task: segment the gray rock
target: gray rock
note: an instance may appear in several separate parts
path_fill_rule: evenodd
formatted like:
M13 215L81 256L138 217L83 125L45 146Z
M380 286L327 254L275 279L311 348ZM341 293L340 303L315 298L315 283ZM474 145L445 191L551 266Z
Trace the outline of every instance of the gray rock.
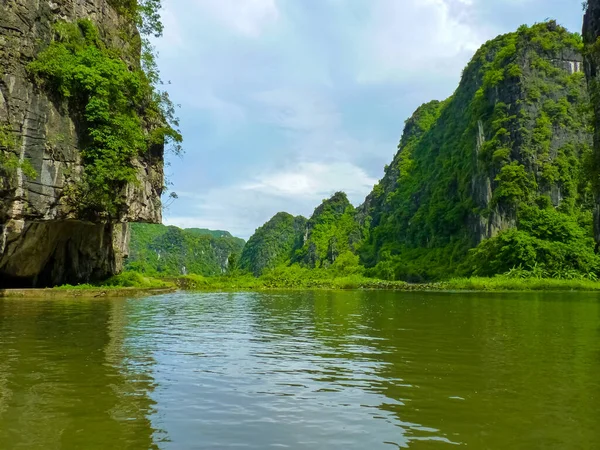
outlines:
M585 57L584 66L592 100L592 105L594 112L594 157L596 174L598 174L598 156L600 153L600 102L598 98L600 77L600 51L597 46L598 39L600 38L600 0L588 0L583 26L583 35L584 43L589 47ZM600 243L600 187L595 179L594 188L595 192L594 231L596 242Z
M133 162L138 174L138 182L129 185L114 196L124 198L127 208L117 217L97 223L88 223L66 199L65 188L80 179L83 169L78 143L79 138L76 125L64 107L51 99L30 79L26 67L51 39L52 24L59 20L91 19L98 26L102 39L110 46L125 48L123 33L136 34L135 26L118 15L106 0L57 0L53 2L32 0L0 1L0 64L3 69L0 79L0 124L14 139L15 145L0 150L0 155L17 157L21 161L28 160L37 173L36 179L28 179L19 168L14 174L3 174L0 183L0 288L12 285L39 286L84 282L107 277L121 270L128 243L127 223L136 221L161 223L161 194L163 183L163 147L159 146ZM140 61L129 61L135 65Z

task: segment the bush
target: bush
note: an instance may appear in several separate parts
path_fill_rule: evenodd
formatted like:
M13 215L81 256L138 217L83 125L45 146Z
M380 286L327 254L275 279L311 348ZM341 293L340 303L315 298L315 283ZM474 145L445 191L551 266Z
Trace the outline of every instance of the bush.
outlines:
M152 278L146 277L139 273L135 272L125 272L115 276L97 285L103 287L126 288L141 288L145 289L152 288L164 288L171 287L172 285L164 281Z

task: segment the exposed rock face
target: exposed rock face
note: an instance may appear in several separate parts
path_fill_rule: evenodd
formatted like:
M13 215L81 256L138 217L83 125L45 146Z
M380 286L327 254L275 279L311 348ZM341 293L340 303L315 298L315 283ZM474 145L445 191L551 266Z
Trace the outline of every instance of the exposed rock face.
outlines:
M559 208L566 196L563 185L559 182L545 180L542 165L539 160L546 157L549 162L554 161L566 145L572 145L577 148L577 157L581 156L581 148L590 147L591 137L587 127L565 126L559 123L552 123L552 134L548 144L548 152L546 156L536 155L532 158L529 153L534 144L530 130L535 130L544 112L544 105L549 101L559 103L564 100L570 103L587 102L588 98L584 83L580 81L572 86L562 81L565 73L571 75L583 72L583 55L575 48L563 48L555 52L539 53L524 44L518 51L518 64L522 74L520 80L505 80L489 97L489 101L494 104L517 105L512 111L518 119L507 122L512 141L511 156L523 166L527 172L532 173L537 183L539 194L548 196L555 208ZM516 226L516 210L505 204L493 205L493 195L499 186L497 178L499 170L483 167L478 157L477 170L473 178L472 194L478 209L491 211L488 215L476 215L471 218L471 227L476 243L495 236L503 231ZM488 139L493 138L483 125L483 121L478 121L478 136L475 148L479 157ZM540 97L532 101L531 93L536 81L542 79L549 84L557 84L552 89L541 93ZM560 71L551 75L536 66L536 59L540 56ZM570 89L575 90L577 99L573 98ZM587 125L588 117L582 117L582 122Z
M20 162L29 161L38 176L34 179L27 178L20 167L10 172L1 172L0 191L0 286L45 286L63 283L76 283L105 277L120 271L128 244L127 221L161 222L160 196L163 184L163 148L159 146L133 163L138 170L138 182L129 185L114 196L124 198L128 208L108 223L90 223L83 220L66 199L65 187L79 179L83 170L78 144L77 125L62 105L55 103L33 83L27 72L27 66L52 38L52 24L59 20L90 19L97 25L102 38L108 46L123 48L127 45L121 38L123 32L132 35L137 33L134 26L119 15L106 0L58 0L54 1L14 0L0 0L0 64L3 69L0 80L0 124L4 133L14 145L3 145L0 138L0 155L16 157Z
M461 248L472 247L507 230L518 227L518 205L549 205L560 211L567 211L586 203L582 163L590 149L592 138L589 129L588 95L583 77L583 59L578 38L552 21L496 38L483 46L465 69L459 86L452 97L443 102L432 102L421 106L407 122L398 152L381 181L359 209L360 222L372 227L366 253L369 265L377 263L383 250L398 254L404 248L434 249L460 243Z
M600 0L588 0L583 27L583 38L587 48L585 62L584 66L591 96L594 113L594 161L596 174L599 174L600 164L600 72L600 48L597 43L600 36ZM600 186L595 185L596 204L594 215L594 231L596 242L600 243Z

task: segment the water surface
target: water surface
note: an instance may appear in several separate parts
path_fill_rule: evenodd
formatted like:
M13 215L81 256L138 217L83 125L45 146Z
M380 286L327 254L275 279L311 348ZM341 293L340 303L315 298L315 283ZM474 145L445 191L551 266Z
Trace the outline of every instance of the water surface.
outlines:
M600 449L600 297L595 294L466 294L370 292L308 292L300 293L176 294L133 300L108 299L47 301L0 299L0 449L279 449L448 449L464 446L475 449Z

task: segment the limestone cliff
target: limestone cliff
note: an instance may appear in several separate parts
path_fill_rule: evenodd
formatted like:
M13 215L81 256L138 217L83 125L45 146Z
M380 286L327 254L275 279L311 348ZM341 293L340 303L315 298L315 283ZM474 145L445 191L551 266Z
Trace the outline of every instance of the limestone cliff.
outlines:
M247 242L242 252L239 265L241 269L252 273L257 276L262 275L265 271L290 262L298 249L302 247L304 240L304 234L306 229L307 219L301 216L295 217L287 213L280 212L261 227L257 229L255 233Z
M597 173L600 173L600 46L599 42L600 34L600 0L588 0L583 25L583 37L586 47L585 70L592 101L592 105L594 112L594 171L596 175L594 178L594 188L596 199L596 204L594 214L595 236L596 242L600 243L600 184Z
M303 236L303 244L294 255L293 261L311 268L326 268L333 264L340 255L349 251L354 251L356 246L361 241L361 231L356 218L356 212L344 192L337 192L330 198L323 201L316 209L307 223Z
M68 188L80 179L84 170L81 155L81 125L67 107L39 86L28 72L28 66L52 39L54 24L59 21L73 22L79 19L89 19L97 26L101 39L108 48L123 49L130 45L125 37L139 36L135 25L116 11L108 0L58 0L52 1L16 0L0 0L0 64L3 69L0 80L0 258L0 286L47 286L62 283L76 283L105 277L120 271L128 248L128 221L161 222L160 196L163 184L163 146L157 144L131 162L137 173L137 180L128 184L113 194L124 206L116 216L92 218L81 213L76 206L76 199L68 198ZM139 51L127 64L139 66ZM135 48L129 54L136 54Z
M589 100L583 73L582 43L579 37L552 21L531 27L523 26L517 31L491 40L480 49L465 69L459 86L452 97L443 102L432 102L421 106L407 122L398 152L379 183L359 211L359 219L371 229L362 253L366 265L374 265L397 254L406 267L415 258L434 258L423 265L445 265L456 268L464 259L468 249L510 230L522 228L520 221L529 207L542 211L551 210L572 217L590 210L589 186L584 176L591 147Z

